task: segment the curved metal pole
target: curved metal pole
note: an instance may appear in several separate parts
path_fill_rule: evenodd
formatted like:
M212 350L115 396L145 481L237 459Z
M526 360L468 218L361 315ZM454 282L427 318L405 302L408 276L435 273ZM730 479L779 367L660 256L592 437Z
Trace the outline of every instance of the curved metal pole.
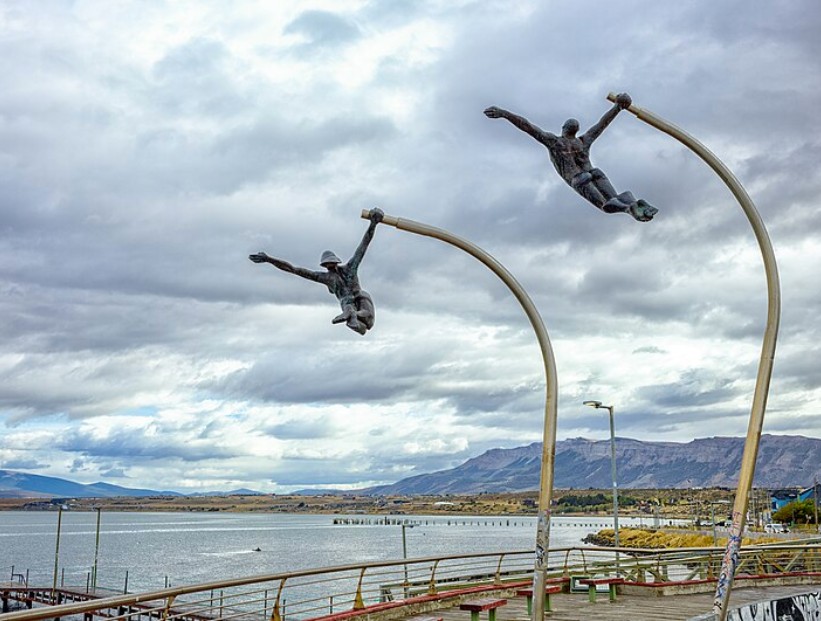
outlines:
M522 306L537 336L545 369L546 383L543 442L541 461L540 484L535 558L532 614L534 621L542 621L544 617L545 582L550 523L550 511L554 479L557 409L557 379L555 361L548 335L538 311L529 296L508 270L493 257L477 246L444 230L414 221L385 214L382 223L396 228L443 241L459 248L476 258L494 272L508 287ZM362 210L362 218L369 219L370 210Z
M643 121L678 140L706 162L728 187L741 206L752 227L762 255L766 275L768 298L768 312L750 417L733 511L732 524L718 579L713 608L713 612L720 621L726 621L730 592L738 563L741 538L745 525L749 494L752 484L771 377L781 310L779 277L774 253L767 231L753 202L741 184L727 167L704 145L684 131L647 110L632 104L627 110ZM615 94L609 93L608 99L615 102Z

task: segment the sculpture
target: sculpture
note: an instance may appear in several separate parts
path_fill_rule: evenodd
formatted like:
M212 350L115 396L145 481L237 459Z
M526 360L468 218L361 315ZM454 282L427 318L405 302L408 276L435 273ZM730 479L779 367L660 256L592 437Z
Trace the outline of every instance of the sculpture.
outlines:
M342 263L341 259L329 249L321 254L320 265L325 268L325 272L314 271L292 265L285 261L271 257L263 252L249 255L249 259L255 263L269 263L282 270L325 285L339 300L343 312L332 320L332 324L345 323L351 330L363 335L374 326L375 310L371 296L365 291L361 289L358 278L358 268L373 237L377 224L382 221L384 214L382 210L376 208L371 210L369 218L371 222L354 254L347 263Z
M617 96L615 105L603 115L601 119L580 137L575 136L579 130L579 122L575 119L569 119L563 124L561 136L557 136L538 127L522 117L494 105L483 111L488 118L504 118L521 130L529 134L548 149L552 163L561 177L584 198L605 213L629 213L637 220L643 222L651 220L658 210L642 199L637 200L630 191L617 193L604 173L590 164L589 151L592 144L613 120L620 111L630 106L632 101L628 94L622 93Z

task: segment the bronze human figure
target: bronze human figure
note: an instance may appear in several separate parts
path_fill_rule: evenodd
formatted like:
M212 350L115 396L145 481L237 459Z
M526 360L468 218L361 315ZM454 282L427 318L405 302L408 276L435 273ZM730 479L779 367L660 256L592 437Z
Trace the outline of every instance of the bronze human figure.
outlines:
M522 117L495 106L487 108L483 113L490 118L504 118L521 130L529 134L548 149L552 163L561 177L584 198L605 213L630 213L636 220L644 222L651 220L658 210L642 199L636 199L629 190L618 194L604 173L591 165L589 154L591 145L614 119L621 110L631 106L632 100L628 94L622 93L617 96L615 105L603 115L601 119L580 137L575 136L579 130L579 122L575 119L569 119L563 124L561 136L557 136L538 127Z
M374 208L370 213L371 222L354 254L347 263L342 263L341 259L330 250L323 251L319 264L325 268L325 272L314 271L292 265L285 261L271 257L263 252L250 255L249 259L256 263L269 263L282 270L325 285L339 300L343 312L332 320L333 324L344 323L351 329L363 335L374 326L375 310L371 296L360 287L357 270L374 235L377 224L382 221L384 214L380 208Z

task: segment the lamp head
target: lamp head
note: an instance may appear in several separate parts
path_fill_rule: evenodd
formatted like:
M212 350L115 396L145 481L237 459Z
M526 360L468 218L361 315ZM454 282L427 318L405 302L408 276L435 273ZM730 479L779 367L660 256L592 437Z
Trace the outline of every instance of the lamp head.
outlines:
M602 402L593 400L588 400L583 402L583 405L590 406L596 408L601 408L602 406Z

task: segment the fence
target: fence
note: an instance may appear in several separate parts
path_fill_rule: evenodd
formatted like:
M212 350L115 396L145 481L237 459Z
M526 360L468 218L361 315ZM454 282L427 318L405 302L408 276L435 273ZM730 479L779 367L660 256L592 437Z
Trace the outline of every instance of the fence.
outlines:
M480 592L514 590L531 582L534 553L528 550L499 553L471 554L357 564L256 576L169 588L152 592L101 597L87 592L84 601L83 586L52 589L17 583L0 584L4 601L53 604L0 615L1 621L29 621L83 614L87 620L93 615L125 620L197 621L226 620L292 621L327 618L338 620L366 612L405 614L411 604L425 610L457 604L459 598ZM628 583L656 585L713 580L720 568L723 548L657 550L574 547L550 550L547 561L549 577L577 575L591 576L621 574ZM821 545L815 544L748 547L742 550L737 578L821 573ZM60 601L75 600L57 605Z

